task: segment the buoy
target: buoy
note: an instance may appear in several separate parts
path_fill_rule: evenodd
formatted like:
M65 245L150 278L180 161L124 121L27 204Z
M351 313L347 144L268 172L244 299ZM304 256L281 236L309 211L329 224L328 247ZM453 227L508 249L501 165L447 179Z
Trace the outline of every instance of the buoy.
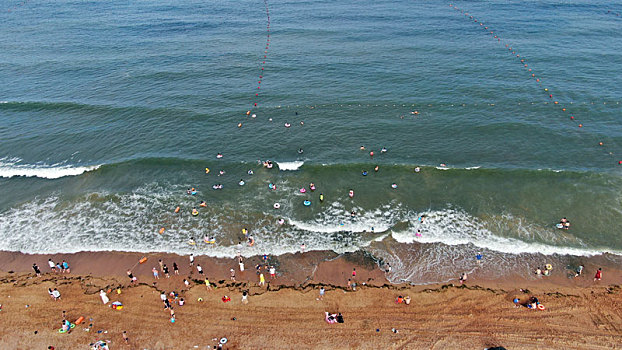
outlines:
M139 264L142 264L146 262L147 261L147 257L143 257L139 260Z
M580 124L577 126L581 128L581 127L584 125Z
M538 304L537 306L538 310L545 310L545 306L541 304Z
M602 146L603 146L603 142L599 142L599 145Z
M76 325L78 325L84 321L84 317L82 316L78 318L75 322Z
M273 209L279 209L280 208L280 204L278 203L274 203L273 207L275 208Z
M165 229L163 226L159 231L160 234L163 234L165 230Z
M173 211L176 213L179 213L180 209L179 205L178 207L175 207L177 208Z

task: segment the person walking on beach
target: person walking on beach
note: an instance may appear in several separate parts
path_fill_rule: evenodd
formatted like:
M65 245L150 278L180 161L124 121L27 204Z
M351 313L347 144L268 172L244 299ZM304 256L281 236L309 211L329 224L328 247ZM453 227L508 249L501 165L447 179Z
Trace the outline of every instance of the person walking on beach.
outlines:
M152 274L153 272L154 279L159 279L159 273L155 267L152 268Z
M237 280L235 278L235 271L232 267L230 270L230 279L233 281Z
M265 279L263 273L260 273L259 278L259 286L265 286Z
M482 257L483 257L481 253L478 252L477 256L476 254L476 260L478 264L481 264Z
M49 266L51 270L51 272L56 272L56 265L50 258L48 261Z
M159 259L158 263L159 261L160 271L163 272L164 272L164 265L162 259Z
M203 275L203 271L202 267L198 264L197 264L196 268L199 274L202 275Z
M357 269L353 268L352 275L352 279L355 279L356 277L356 270Z
M212 290L211 284L208 278L209 277L206 277L204 282L206 286L206 290Z
M126 344L129 344L129 339L126 331L123 331L122 334L123 339Z
M63 260L62 263L63 268L63 272L71 273L70 272L69 264L67 262Z
M274 266L270 266L269 271L271 279L275 279L276 277L276 270Z
M179 270L177 265L176 262L173 262L173 265L174 275L179 275Z
M321 300L319 301L323 300L323 298L325 294L325 288L322 286L321 285L319 292L319 297L315 300Z
M194 263L194 258L193 254L190 254L189 259L189 266L192 267L193 267Z
M576 270L575 278L576 277L582 276L581 275L584 268L584 266L583 265L579 265L579 266Z
M132 273L131 270L127 270L127 274L130 279L130 283L134 283L137 279Z
M596 273L594 279L594 281L600 281L602 277L602 268L599 268Z
M40 277L41 276L41 272L39 268L36 263L33 263L32 267L34 271L35 272L37 277Z

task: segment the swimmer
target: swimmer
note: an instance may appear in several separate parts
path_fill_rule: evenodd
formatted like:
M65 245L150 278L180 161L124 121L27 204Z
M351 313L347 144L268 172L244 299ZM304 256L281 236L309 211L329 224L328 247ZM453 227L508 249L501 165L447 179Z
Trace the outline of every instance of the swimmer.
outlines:
M249 175L253 175L254 174L253 170L248 170L247 173Z
M364 146L360 146L360 150L365 150L365 147Z
M254 245L255 241L253 237L254 236L249 236L248 241L249 246L253 247L252 246Z
M269 183L268 187L270 188L268 189L274 190L276 189L276 185L272 183Z
M362 175L365 176L369 175L368 174L368 173L365 169L363 172L362 170Z
M415 167L414 170L415 173L419 173L420 172L420 168L419 167Z
M419 222L422 223L423 223L426 218L426 215L421 215L418 219Z
M290 123L286 123L283 125L287 128L291 127L291 124Z
M309 185L309 189L312 191L315 191L316 187L315 187L314 183L310 183Z
M300 125L303 126L304 126L304 121L300 121Z
M271 118L267 119L271 122L274 120Z
M205 173L208 174L210 171L210 169L206 167L205 169Z
M220 153L218 153L216 157L218 159L223 158L223 155Z
M299 148L297 152L299 153L297 154L303 154L304 152L305 151L301 148Z
M352 216L350 217L355 217L356 216L356 212L353 210L352 210L350 215Z
M200 203L200 207L206 207L207 206L205 201L201 201Z
M244 183L243 179L242 179L238 182L239 186L241 186L245 185L245 181Z
M191 190L189 187L187 190L187 194L190 195L191 194Z
M258 116L256 114L252 114L251 116L252 118L256 118Z
M422 230L418 229L415 235L417 236L415 237L422 237L421 231Z
M446 164L445 163L441 163L440 166L442 167L446 167Z
M196 240L195 242L194 238L190 238L188 242L189 245L196 245Z
M222 175L226 174L225 173L225 171L224 170L220 170L219 172L219 176Z
M411 114L416 115L420 114L419 113L416 109L415 111L411 112Z
M354 192L351 188L351 190L349 190L349 197L352 198L353 198L354 194Z
M378 172L379 168L379 167L377 164L374 169L375 172Z
M370 151L369 155L370 153L370 157L373 157L374 156L374 152L372 151Z
M390 186L394 189L397 189L398 185L395 183L394 183Z
M381 150L381 153L386 153L387 151L387 150L384 146Z
M319 195L319 199L321 203L322 202L324 201L324 197L322 193Z

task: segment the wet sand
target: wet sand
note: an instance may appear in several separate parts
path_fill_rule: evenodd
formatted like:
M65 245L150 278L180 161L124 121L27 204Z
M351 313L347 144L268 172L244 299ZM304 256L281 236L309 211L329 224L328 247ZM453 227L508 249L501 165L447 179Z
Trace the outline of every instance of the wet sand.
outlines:
M196 270L190 271L187 258L175 255L108 252L87 252L47 256L0 252L2 275L0 286L1 322L0 349L45 349L51 345L59 349L88 348L88 344L100 339L111 341L111 349L212 349L216 338L228 337L225 349L329 349L436 349L459 348L476 349L491 346L504 346L508 349L618 349L622 343L622 293L619 270L605 268L603 281L593 282L593 271L586 267L584 276L574 279L565 278L561 272L550 277L534 280L515 278L490 281L472 275L465 285L453 284L422 286L394 285L389 283L371 257L361 252L339 256L332 252L312 252L270 257L269 262L277 268L277 280L271 280L267 271L263 271L268 284L260 288L254 266L262 257L245 258L245 271L240 273L236 260L196 257L195 264L201 265L215 288L208 292ZM183 306L174 306L177 322L171 323L160 299L160 291L175 291L188 302ZM150 268L157 267L159 258L168 265L172 274L173 260L180 266L180 275L154 281ZM537 311L513 305L514 296L526 301L532 295L536 295L547 310ZM77 326L70 334L58 334L64 311L71 322L83 315L87 321ZM66 260L71 264L71 274L49 273L47 258L57 261ZM102 304L99 289L110 290L109 300L122 302L125 309L118 311ZM345 323L328 325L324 319L324 311L343 313ZM355 292L346 287L353 268L357 269ZM62 299L56 302L48 296L47 288L58 288ZM398 304L394 301L399 295L412 297L411 305ZM126 273L129 267L138 278L138 283L131 285ZM37 278L30 267L35 261L44 274ZM241 291L249 291L249 304L241 304ZM327 291L323 300L317 300L320 286L325 286ZM124 344L121 334L123 330L128 332L130 344ZM229 268L235 268L236 282L229 279ZM185 277L192 282L188 290L182 282ZM137 263L142 256L149 258L145 264ZM220 299L226 294L232 301L225 303ZM121 295L115 292L120 285Z

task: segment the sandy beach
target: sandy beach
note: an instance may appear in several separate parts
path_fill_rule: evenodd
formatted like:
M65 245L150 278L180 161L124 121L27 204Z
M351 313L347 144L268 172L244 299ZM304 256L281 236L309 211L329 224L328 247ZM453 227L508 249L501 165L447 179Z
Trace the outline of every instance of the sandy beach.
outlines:
M389 284L381 271L365 253L356 253L339 256L331 252L312 252L268 258L278 270L274 281L265 270L266 286L260 286L254 265L261 262L262 256L245 259L245 271L241 273L236 260L197 257L194 264L201 264L214 289L208 291L196 269L191 272L188 257L166 254L91 252L48 256L1 252L2 274L0 288L2 333L0 347L7 349L73 349L84 348L98 340L108 341L111 349L212 349L222 337L228 338L224 349L286 349L290 348L327 349L441 349L461 347L471 349L500 346L510 349L617 349L622 342L622 295L620 286L616 284L620 271L605 269L602 281L594 282L592 271L586 270L583 276L565 282L563 277L530 281L517 279L490 281L470 277L464 285L454 283L442 285L414 286ZM178 298L172 302L176 323L170 323L170 315L159 298L162 291L178 293ZM46 263L48 258L70 262L71 273L51 273ZM158 266L159 258L169 266L172 277L153 280L151 269ZM546 309L541 311L513 305L514 297L525 302L534 295ZM64 313L72 323L82 316L86 319L68 334L58 333ZM345 323L327 324L324 312L342 313ZM56 302L47 293L48 288L57 288L62 296ZM109 303L105 306L99 296L100 290L108 291ZM38 278L31 269L33 261L37 263L43 274ZM399 296L412 298L410 305L395 303ZM139 280L132 284L126 274L128 267ZM109 306L117 300L123 304L123 310L115 310ZM173 275L172 262L179 264L179 276ZM242 291L248 292L248 304L241 303ZM355 292L347 286L349 278L357 284ZM321 285L327 290L322 300L318 300ZM230 279L229 268L235 268L236 281ZM128 332L129 344L124 343L122 331ZM185 298L185 306L177 305L179 298ZM184 286L183 279L190 280L190 288ZM225 294L232 299L228 302L221 301ZM144 264L137 263L143 256L148 258Z

